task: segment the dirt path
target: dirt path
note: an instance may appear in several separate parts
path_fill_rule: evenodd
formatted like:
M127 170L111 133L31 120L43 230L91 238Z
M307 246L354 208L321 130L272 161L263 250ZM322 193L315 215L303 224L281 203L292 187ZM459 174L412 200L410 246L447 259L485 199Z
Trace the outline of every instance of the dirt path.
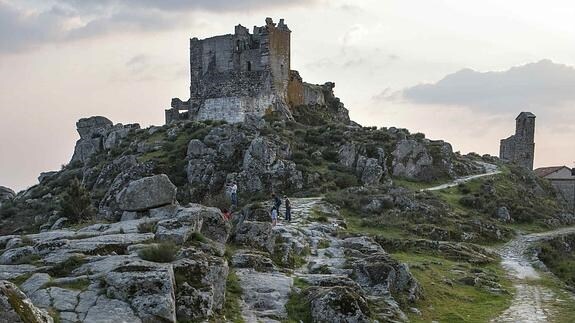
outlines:
M436 186L428 188L421 189L421 191L431 191L440 190L457 186L458 185L475 179L489 176L493 176L502 173L498 169L496 165L491 164L487 163L479 163L484 167L485 171L484 173L458 178L448 183L443 184Z
M533 255L528 252L530 246L534 243L541 240L575 232L575 227L569 227L547 232L525 235L520 236L501 247L498 251L502 259L502 265L512 279L516 291L511 306L491 322L550 322L554 314L552 304L559 301L563 301L561 295L557 295L553 290L543 285L541 279L543 275L550 275L550 273L541 273L533 266L538 260Z

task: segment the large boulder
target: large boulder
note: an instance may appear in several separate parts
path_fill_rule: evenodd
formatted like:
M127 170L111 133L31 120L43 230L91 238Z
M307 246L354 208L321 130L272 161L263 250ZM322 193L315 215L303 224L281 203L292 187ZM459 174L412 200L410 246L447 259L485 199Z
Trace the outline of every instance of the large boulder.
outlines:
M415 140L409 139L398 141L396 148L392 153L393 157L392 168L393 176L397 177L401 177L409 179L419 179L425 169L431 167L433 163L433 160L424 144Z
M13 323L17 323L21 322L26 323L53 323L53 320L46 311L38 309L23 292L19 290L17 286L10 282L6 281L0 281L0 322Z
M167 175L163 174L140 179L132 182L118 194L117 198L116 198L120 208L126 211L142 211L158 207L175 203L176 199L176 186L172 184Z
M92 116L92 117L80 119L76 124L77 130L79 134L81 139L90 139L96 137L103 137L106 133L113 125L112 121L104 117L100 116Z
M234 242L237 244L242 245L264 251L272 252L274 248L274 243L271 223L267 222L244 221L236 230L234 234Z

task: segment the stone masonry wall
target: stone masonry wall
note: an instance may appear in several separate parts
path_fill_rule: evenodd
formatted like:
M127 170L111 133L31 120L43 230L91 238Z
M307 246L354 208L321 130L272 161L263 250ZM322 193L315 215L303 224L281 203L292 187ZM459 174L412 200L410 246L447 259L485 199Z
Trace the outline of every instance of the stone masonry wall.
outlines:
M514 163L528 169L532 170L534 161L534 149L535 145L534 141L535 125L535 115L529 112L522 112L516 119L516 131L514 135L506 139L501 140L500 147L500 158Z

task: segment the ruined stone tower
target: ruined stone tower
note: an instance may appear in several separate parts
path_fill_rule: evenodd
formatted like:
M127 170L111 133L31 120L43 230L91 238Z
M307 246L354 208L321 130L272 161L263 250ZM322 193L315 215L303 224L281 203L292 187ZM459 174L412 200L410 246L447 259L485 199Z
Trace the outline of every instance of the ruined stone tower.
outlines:
M265 19L266 24L260 27L254 26L253 33L241 25L236 26L233 34L216 36L200 40L196 38L190 39L190 100L184 101L177 98L172 99L171 109L166 110L166 123L182 120L224 120L228 122L241 122L251 116L260 117L271 111L292 119L292 108L301 105L325 105L333 95L334 83L327 83L324 87L303 82L298 72L290 69L290 43L291 31L281 18L277 25L270 17Z
M534 149L535 145L534 141L535 127L535 120L536 116L532 113L528 112L521 112L516 119L516 130L515 134L505 139L502 139L500 145L500 158L507 161L512 162L531 170L533 169L534 159Z

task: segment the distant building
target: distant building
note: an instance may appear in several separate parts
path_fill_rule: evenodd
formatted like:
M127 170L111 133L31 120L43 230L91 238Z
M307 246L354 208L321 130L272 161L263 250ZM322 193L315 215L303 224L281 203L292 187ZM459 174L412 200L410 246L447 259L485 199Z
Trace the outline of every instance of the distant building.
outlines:
M235 26L234 34L220 35L204 39L192 38L190 42L190 100L184 101L174 97L171 103L171 109L166 110L166 123L182 120L224 120L228 122L241 122L252 116L261 117L268 113L277 113L291 120L293 109L302 105L315 106L326 106L329 100L333 98L334 83L328 82L323 85L315 85L304 82L297 71L291 69L290 45L291 31L281 18L277 24L270 18L266 18L264 26L254 26L252 33L241 25Z
M530 112L521 112L516 119L516 130L515 134L505 139L502 139L500 145L500 159L511 162L528 169L532 171L534 162L534 151L535 145L534 141L535 125L535 120L536 116Z
M538 176L549 180L556 189L561 195L568 203L572 210L575 209L574 205L575 201L575 169L571 169L565 166L557 166L553 167L545 167L536 169L535 172Z

